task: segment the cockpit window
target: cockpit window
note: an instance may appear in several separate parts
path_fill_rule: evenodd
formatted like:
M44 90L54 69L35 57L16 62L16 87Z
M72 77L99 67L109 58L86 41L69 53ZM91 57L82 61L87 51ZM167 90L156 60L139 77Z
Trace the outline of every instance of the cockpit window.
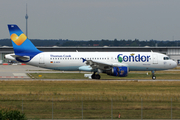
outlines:
M167 57L164 57L164 60L169 60L171 58Z

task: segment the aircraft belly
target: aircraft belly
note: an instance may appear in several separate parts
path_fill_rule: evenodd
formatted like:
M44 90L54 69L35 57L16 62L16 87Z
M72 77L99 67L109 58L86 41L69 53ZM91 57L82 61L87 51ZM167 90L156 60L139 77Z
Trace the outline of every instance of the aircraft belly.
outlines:
M164 70L164 68L163 67L151 66L129 66L129 70L132 71L153 71L160 70Z

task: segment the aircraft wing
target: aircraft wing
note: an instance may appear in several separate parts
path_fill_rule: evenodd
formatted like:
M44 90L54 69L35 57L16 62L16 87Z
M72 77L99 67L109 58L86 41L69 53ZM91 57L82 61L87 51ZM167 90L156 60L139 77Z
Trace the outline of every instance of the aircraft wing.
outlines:
M120 66L118 67L123 66L128 66L126 64L118 63L113 63L103 62L92 60L87 60L82 58L84 63L85 61L86 63L86 65L91 66L93 70L94 69L108 70L111 69L113 67L117 67Z

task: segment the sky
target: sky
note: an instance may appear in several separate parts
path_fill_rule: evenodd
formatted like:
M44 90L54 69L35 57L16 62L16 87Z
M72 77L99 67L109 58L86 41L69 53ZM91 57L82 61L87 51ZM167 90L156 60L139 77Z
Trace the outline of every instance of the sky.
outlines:
M28 7L28 37L31 39L58 39L81 40L96 40L107 39L112 40L116 39L120 40L122 39L129 40L127 39L152 40L150 39L159 40L180 40L180 0L0 0L0 39L10 38L8 29L6 24L17 24L25 34L26 30L26 23L25 19L26 11L26 2Z

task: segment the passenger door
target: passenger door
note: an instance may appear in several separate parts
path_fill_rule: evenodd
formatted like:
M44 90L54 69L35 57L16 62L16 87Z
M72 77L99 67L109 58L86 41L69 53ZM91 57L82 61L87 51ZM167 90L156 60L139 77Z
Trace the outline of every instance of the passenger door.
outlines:
M44 54L40 54L39 59L39 64L44 64Z
M158 64L158 55L157 54L153 54L153 64Z

